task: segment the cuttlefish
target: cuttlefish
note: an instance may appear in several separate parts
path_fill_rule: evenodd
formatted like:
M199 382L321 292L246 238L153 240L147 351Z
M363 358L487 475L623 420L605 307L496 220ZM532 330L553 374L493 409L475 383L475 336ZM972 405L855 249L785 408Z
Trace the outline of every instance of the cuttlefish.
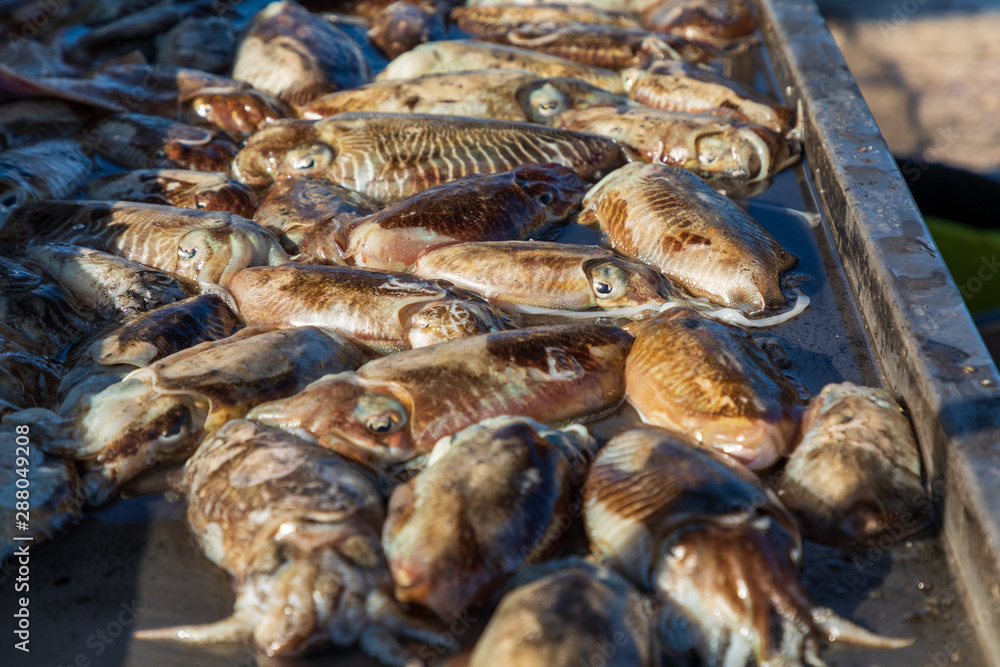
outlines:
M623 368L633 338L626 331L612 326L589 324L542 327L474 336L424 348L406 351L367 363L356 372L324 377L291 398L258 406L248 417L289 430L341 452L350 458L390 469L404 465L419 467L438 441L486 418L504 415L520 415L555 425L603 416L618 408L623 400Z
M632 163L612 173L591 190L584 199L581 222L598 223L613 248L626 256L656 268L696 297L708 297L713 303L740 310L747 315L758 315L769 309L778 309L786 304L778 277L797 263L797 258L731 200L715 191L690 172L664 165Z
M556 163L572 168L583 180L595 180L626 162L620 147L607 138L530 124L472 118L416 114L346 113L316 121L283 120L251 137L234 162L234 175L242 182L258 189L276 180L305 176L323 176L335 183L382 201L399 199L462 176L479 173L500 173L528 164Z
M794 519L753 473L716 452L701 449L682 436L654 427L644 426L627 430L611 439L598 455L584 483L584 523L593 554L624 574L635 585L667 601L676 620L662 625L686 636L661 636L667 642L694 647L706 664L741 667L750 664L822 665L817 648L824 642L882 648L902 648L913 642L876 635L810 601L796 575L801 559L801 537ZM775 618L781 620L781 642L777 648L772 636Z

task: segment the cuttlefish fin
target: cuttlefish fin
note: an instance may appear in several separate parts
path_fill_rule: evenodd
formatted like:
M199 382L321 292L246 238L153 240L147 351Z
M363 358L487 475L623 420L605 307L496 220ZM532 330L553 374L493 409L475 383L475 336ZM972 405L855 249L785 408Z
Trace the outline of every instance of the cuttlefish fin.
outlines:
M137 639L156 641L172 641L181 643L194 644L238 643L247 641L252 637L256 624L253 614L237 611L230 616L217 622L195 625L185 625L135 631L134 635Z

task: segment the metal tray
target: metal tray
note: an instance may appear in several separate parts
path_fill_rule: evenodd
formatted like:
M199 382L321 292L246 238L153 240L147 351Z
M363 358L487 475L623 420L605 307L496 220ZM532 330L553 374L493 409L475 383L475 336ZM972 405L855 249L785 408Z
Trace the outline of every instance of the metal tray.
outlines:
M823 653L830 666L1000 664L1000 595L997 549L1000 544L1000 495L991 493L1000 482L1000 403L997 372L836 46L811 0L756 0L765 50L754 50L732 65L734 73L803 105L806 161L779 176L767 191L749 202L750 213L801 259L802 287L813 303L799 319L759 334L778 338L794 368L789 372L815 391L827 382L846 380L892 388L909 406L923 451L929 486L939 509L939 525L903 542L881 549L837 550L807 543L803 579L813 599L870 628L889 635L916 637L913 647L897 651L834 649ZM27 655L12 650L13 566L0 569L0 665L171 667L231 667L256 665L353 667L375 663L356 652L335 649L306 659L260 659L244 646L194 648L133 640L134 629L218 620L230 613L233 597L229 577L201 556L183 521L183 507L157 495L127 500L85 518L79 526L34 550L31 563L32 653ZM628 410L594 425L598 435L608 435L633 415ZM477 625L452 629L451 639L462 646L473 642ZM434 661L439 665L463 663L460 657ZM587 234L579 227L569 235Z

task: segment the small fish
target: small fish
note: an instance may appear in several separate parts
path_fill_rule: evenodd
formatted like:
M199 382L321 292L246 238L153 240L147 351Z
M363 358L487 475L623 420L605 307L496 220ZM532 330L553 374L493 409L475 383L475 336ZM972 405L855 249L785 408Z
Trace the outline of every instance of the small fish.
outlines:
M343 266L290 265L246 270L237 274L228 285L238 307L241 320L248 325L269 325L282 327L311 325L327 327L349 337L376 354L389 354L413 347L420 347L452 339L503 329L503 318L478 296L436 282L396 273L373 271Z
M202 289L223 287L236 272L248 266L276 265L288 262L288 256L271 233L251 221L231 213L126 202L55 201L36 203L18 210L0 232L0 241L32 239L36 242L60 242L81 245L116 254L127 259L170 273Z
M570 77L579 79L610 92L620 94L624 93L620 75L612 70L587 65L570 60L524 48L474 41L452 40L431 42L417 47L397 57L376 77L377 81L407 79L425 74L502 68L528 70L544 77Z
M610 174L584 197L581 221L589 224L596 221L614 249L626 256L656 268L696 297L707 297L713 302L753 316L786 305L778 277L797 263L797 258L785 249L765 230L729 199L715 191L688 171L657 164L632 163Z
M638 160L684 168L704 178L726 184L743 185L765 180L797 161L798 153L793 154L791 144L775 131L765 127L714 116L676 112L647 108L613 108L600 107L564 111L551 124L560 128L605 136L621 144Z
M579 24L557 25L543 24L527 24L505 32L476 36L476 40L525 49L570 60L594 67L618 70L628 67L642 67L658 61L678 58L690 62L706 62L716 56L715 52L695 43L641 29L631 29L608 25Z
M791 130L795 120L793 111L765 95L706 69L675 61L664 61L643 69L633 68L622 71L624 88L629 97L650 107L670 111L707 114L765 126L784 135Z
M490 34L507 32L528 24L543 24L557 26L585 24L598 25L611 25L619 28L638 29L642 27L641 22L624 12L606 10L584 5L556 4L534 5L519 5L514 3L498 5L472 5L455 7L451 12L451 19L463 31L476 34Z
M247 420L233 420L203 444L185 467L180 487L188 499L187 519L207 558L234 576L237 598L232 616L215 623L136 631L137 639L199 644L248 642L269 656L296 656L326 644L348 647L358 643L364 651L391 667L410 667L421 663L410 650L403 647L397 636L434 641L434 634L403 617L391 600L391 581L378 537L384 517L384 500L365 472L335 454L276 429Z
M364 84L370 79L369 66L360 50L347 34L292 1L270 3L254 17L250 31L241 41L233 69L233 78L249 83L257 89L271 94L294 107L300 106L324 94Z
M356 372L323 378L290 399L257 406L248 417L307 436L352 459L387 469L400 464L420 465L438 441L484 419L504 415L520 415L553 425L601 417L620 407L624 392L623 367L633 338L618 327L588 324L530 328L469 337L422 349L410 350L369 362Z
M254 217L258 202L257 196L246 186L231 179L228 174L217 172L205 172L181 169L144 169L101 176L86 184L83 191L86 198L94 200L113 201L128 201L151 204L174 206L213 211L228 211L247 218Z
M480 294L503 309L517 312L561 314L565 311L584 311L597 308L608 312L637 318L657 312L662 305L679 298L663 276L645 265L622 258L600 247L538 241L457 242L426 251L416 261L414 274L422 277L445 280Z
M596 566L581 559L567 559L523 569L515 579L515 586L503 597L471 654L468 667L491 667L495 665L516 665L520 667L576 667L590 665L595 656L603 656L600 664L609 667L653 667L660 664L656 639L650 627L657 614L652 604L628 582L609 568Z
M368 34L372 42L383 54L392 59L423 43L440 40L445 37L446 29L443 15L439 6L432 0L403 0L391 3L373 18Z
M432 464L410 481L395 487L390 498L383 533L383 545L395 585L396 600L429 608L445 622L452 622L468 609L479 606L503 577L556 551L565 540L572 521L571 504L597 444L581 426L569 431L555 431L533 420L515 417L499 417L465 428L435 448Z
M202 294L169 304L141 314L122 326L96 338L88 347L88 354L94 362L103 366L127 365L144 368L170 355L203 342L223 339L233 334L239 327L236 315L217 294Z
M234 60L237 44L236 33L231 21L221 16L195 17L191 16L184 19L156 38L156 64L160 65L190 68L218 74L226 74L230 69Z
M303 175L322 175L337 184L383 201L403 198L439 184L474 173L500 173L528 164L558 163L574 169L583 180L595 180L625 162L625 156L613 141L597 136L551 129L534 124L416 114L345 113L318 121L282 121L250 138L234 162L234 173L241 182L259 188L275 180Z
M29 203L50 199L64 198L74 193L96 169L93 159L83 148L79 142L73 139L53 139L28 146L0 152L0 230L12 212Z
M634 326L635 341L625 368L626 398L647 423L665 427L690 436L702 446L719 450L752 469L766 469L790 451L801 411L796 389L744 329L712 320L686 308L677 308Z
M121 322L129 319L140 313L186 298L186 294L176 277L119 257L87 248L64 244L53 243L32 245L27 254L48 276L60 284L82 304L96 313L100 317Z
M430 248L458 241L494 241L527 238L564 221L578 207L588 187L571 168L555 164L544 164L536 166L526 166L498 174L474 174L427 189L371 215L353 222L347 234L348 243L344 256L353 260L356 265L376 269L411 272L419 254Z
M817 653L821 641L879 648L902 648L913 641L881 637L809 601L796 573L801 559L801 540L795 520L754 474L716 452L699 448L686 438L658 428L646 426L629 429L612 438L598 455L584 483L584 524L594 554L620 571L634 584L676 606L679 623L671 624L673 630L688 628L683 644L694 645L705 664L741 667L748 664L823 665ZM781 644L775 648L772 639L775 616L781 619Z
M292 395L325 374L357 368L366 359L351 342L336 333L314 327L280 330L262 327L244 329L224 339L204 342L138 369L98 393L83 397L70 414L60 415L39 408L17 414L43 441L48 452L77 459L86 471L85 482L88 503L94 507L107 503L126 481L159 465L182 461L192 454L199 443L229 420L242 417L256 404Z
M786 506L802 518L806 534L815 541L844 545L867 543L887 544L886 540L900 540L927 525L930 504L921 481L920 453L909 423L892 395L884 390L845 383L826 385L803 416L797 444L780 476L779 494Z
M95 151L104 157L130 169L164 168L191 169L202 171L230 172L232 162L238 151L230 135L222 131L197 127L163 118L134 113L108 117L94 123L83 133L85 149Z
M254 216L255 221L272 232L291 256L306 253L317 263L343 265L342 248L346 246L346 228L351 221L376 212L380 207L375 201L365 195L335 184L324 178L308 176L275 181L266 191Z

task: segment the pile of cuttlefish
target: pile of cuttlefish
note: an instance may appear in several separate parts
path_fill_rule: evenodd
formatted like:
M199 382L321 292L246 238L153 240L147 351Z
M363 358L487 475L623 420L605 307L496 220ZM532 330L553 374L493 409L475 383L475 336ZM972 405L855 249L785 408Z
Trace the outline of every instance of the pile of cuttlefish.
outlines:
M0 22L10 36L0 53L0 429L3 547L9 550L17 479L29 475L34 539L52 538L88 508L104 507L174 464L168 478L205 556L232 575L237 597L233 616L212 624L136 631L142 639L192 643L246 642L269 656L358 647L386 665L415 666L448 658L445 628L470 611L488 620L464 650L469 666L670 665L823 665L819 652L831 643L893 648L911 641L878 636L811 602L799 580L803 537L839 546L880 541L893 524L919 530L928 518L918 450L904 411L887 391L841 382L808 397L746 330L790 320L809 304L786 274L798 260L730 198L757 191L799 156L794 111L721 75L719 64L753 40L755 19L743 0L601 0L456 6L443 0L275 2L241 14L220 1L0 2ZM601 436L589 424L613 414L621 429ZM12 456L16 436L27 433L33 446ZM594 244L565 242L572 227Z

